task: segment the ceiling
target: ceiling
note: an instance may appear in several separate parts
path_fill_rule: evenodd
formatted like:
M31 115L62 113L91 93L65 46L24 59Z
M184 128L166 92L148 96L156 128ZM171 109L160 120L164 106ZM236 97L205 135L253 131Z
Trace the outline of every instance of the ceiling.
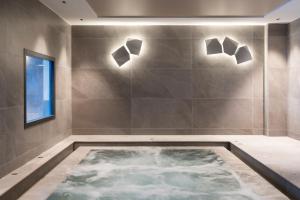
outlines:
M87 1L98 17L202 17L261 17L272 11L287 2L287 0L208 0L210 1L204 0L87 0Z
M227 25L237 24L241 25L275 23L285 23L293 21L300 17L300 0L208 0L119 0L63 0L50 0L39 0L44 4L64 19L71 25L175 25L218 24Z

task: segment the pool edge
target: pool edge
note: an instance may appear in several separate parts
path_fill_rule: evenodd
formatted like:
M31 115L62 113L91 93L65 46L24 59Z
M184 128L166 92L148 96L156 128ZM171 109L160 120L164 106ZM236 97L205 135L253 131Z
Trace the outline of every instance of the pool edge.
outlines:
M231 152L255 171L261 176L265 178L267 181L278 189L284 194L288 197L295 200L300 199L300 189L295 185L262 163L251 156L236 145L229 141L165 141L141 141L143 142L135 141L132 142L128 141L121 142L113 141L92 142L82 141L73 141L68 144L64 146L64 148L55 154L37 168L32 171L26 176L19 181L11 187L3 191L0 191L0 200L11 200L19 198L23 194L43 177L52 169L69 155L80 146L220 146L225 148Z

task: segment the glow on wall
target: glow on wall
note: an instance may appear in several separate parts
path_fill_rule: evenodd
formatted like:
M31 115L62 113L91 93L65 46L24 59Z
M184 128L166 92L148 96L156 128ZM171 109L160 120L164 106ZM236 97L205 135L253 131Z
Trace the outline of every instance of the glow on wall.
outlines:
M122 46L116 50L112 53L112 56L119 67L120 67L130 60L130 54L138 56L140 55L140 53L142 46L142 40L130 38L128 38L126 44Z
M253 60L251 52L248 46L240 46L240 44L236 41L228 37L225 37L225 38L222 44L221 44L217 38L214 38L205 40L206 48L207 55L211 55L224 53L230 56L234 56L237 64L239 64L247 62Z
M25 94L24 92L25 100L25 110L24 114L25 120L25 126L28 125L39 122L54 118L55 114L55 95L54 84L55 79L54 64L54 58L43 55L27 50L25 50L25 78L24 76L25 84Z

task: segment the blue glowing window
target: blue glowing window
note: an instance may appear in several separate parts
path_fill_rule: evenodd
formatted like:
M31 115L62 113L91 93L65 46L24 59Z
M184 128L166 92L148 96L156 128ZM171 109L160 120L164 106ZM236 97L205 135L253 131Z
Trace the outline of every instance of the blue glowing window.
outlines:
M25 126L28 125L54 118L55 116L55 83L54 58L50 57L26 50L25 51L25 99Z

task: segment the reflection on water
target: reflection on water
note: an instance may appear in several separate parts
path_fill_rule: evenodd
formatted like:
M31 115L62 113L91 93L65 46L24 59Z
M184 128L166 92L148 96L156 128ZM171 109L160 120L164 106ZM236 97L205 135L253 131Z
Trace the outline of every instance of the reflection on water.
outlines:
M209 149L166 149L165 148L143 148L135 150L91 150L85 159L68 175L66 179L47 200L258 200L257 196L245 187L238 177L233 173L219 156Z

